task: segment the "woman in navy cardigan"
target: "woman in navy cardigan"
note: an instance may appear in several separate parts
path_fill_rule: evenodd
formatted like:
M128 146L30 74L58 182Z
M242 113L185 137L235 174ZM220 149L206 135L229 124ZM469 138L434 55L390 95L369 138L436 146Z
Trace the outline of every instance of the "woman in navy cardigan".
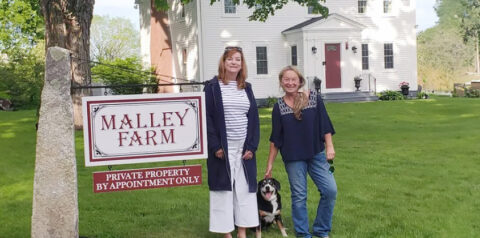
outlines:
M237 237L242 238L246 237L246 228L257 226L259 221L256 200L257 173L255 153L259 142L259 120L257 107L251 85L245 82L247 73L245 61L241 47L227 47L220 60L218 76L208 81L205 86L208 144L208 158L207 162L208 172L208 181L210 192L210 232L223 233L225 238L232 238L231 232L238 226Z
M292 217L297 237L309 238L313 236L320 237L327 237L331 229L333 211L336 199L337 187L329 163L333 161L335 154L332 137L335 132L324 105L321 96L314 91L303 92L298 90L305 85L305 80L299 71L295 67L288 66L280 72L279 77L280 84L285 93L274 106L272 113L272 131L270 139L270 150L265 177L271 177L275 158L279 150L280 150L290 183L292 206ZM310 233L306 203L307 199L307 172L311 177L321 194L321 198L318 205L316 217Z

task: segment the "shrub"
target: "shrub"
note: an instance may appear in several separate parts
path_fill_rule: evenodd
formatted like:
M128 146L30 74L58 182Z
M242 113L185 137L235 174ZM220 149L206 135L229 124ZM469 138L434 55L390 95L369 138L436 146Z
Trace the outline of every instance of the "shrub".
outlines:
M92 78L94 82L99 82L109 86L144 84L149 84L156 83L156 79L154 75L147 71L143 71L142 65L139 59L135 57L131 57L123 59L105 60L100 60L100 64L98 64L92 68ZM111 90L115 95L128 94L141 94L143 91L143 87L112 87Z
M423 92L419 92L418 94L417 92L417 99L428 99L429 95L427 93Z
M387 90L382 92L381 91L379 98L381 100L389 101L392 100L403 100L404 98L404 97L400 92L396 91Z
M8 55L4 59L0 59L0 97L5 97L11 101L14 108L18 109L27 108L35 108L40 105L41 91L43 87L44 79L45 57L44 55L45 49L42 41L38 45L31 49L20 51L8 52L4 55Z
M266 106L270 108L274 106L274 105L278 100L278 98L270 96L270 98L269 96L266 100Z
M474 89L470 87L465 90L465 97L472 98L479 98L480 96L480 90L478 89Z

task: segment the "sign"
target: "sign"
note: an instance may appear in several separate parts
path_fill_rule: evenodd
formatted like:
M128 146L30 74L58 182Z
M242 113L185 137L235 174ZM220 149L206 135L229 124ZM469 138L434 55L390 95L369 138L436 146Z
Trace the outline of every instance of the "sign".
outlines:
M105 172L97 172L93 173L94 193L109 192L129 190L148 189L152 188L169 187L195 185L201 185L202 182L201 177L201 165L194 165L192 166L185 166L171 167L130 170L111 171Z
M176 94L161 94L110 96L83 97L84 142L85 160L86 166L113 165L178 160L207 158L206 131L205 102L203 93L178 93Z

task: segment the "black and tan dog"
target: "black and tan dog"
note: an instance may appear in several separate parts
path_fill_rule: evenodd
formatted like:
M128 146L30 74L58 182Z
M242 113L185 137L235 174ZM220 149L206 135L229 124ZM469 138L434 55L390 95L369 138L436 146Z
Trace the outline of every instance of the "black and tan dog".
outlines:
M257 202L259 211L260 225L256 229L256 237L260 238L262 229L267 228L274 223L276 223L282 234L282 236L287 237L287 235L282 221L281 214L281 209L282 207L280 194L278 192L280 189L280 183L276 180L272 178L262 179L258 184L257 197Z

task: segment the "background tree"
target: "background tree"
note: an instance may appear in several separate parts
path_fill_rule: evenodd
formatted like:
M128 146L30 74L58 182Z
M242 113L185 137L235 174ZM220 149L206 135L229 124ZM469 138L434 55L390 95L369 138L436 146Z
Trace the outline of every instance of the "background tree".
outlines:
M127 57L126 59L118 58L111 60L102 60L102 64L95 65L92 69L92 77L94 82L98 82L110 86L130 85L149 84L156 84L156 78L152 67L149 72L144 70L141 62L138 57ZM142 87L111 87L109 91L116 95L127 94L141 94L145 88ZM154 92L157 88L156 86L152 88L146 88L148 92Z
M84 86L90 84L91 80L91 74L89 65L86 61L90 60L90 47L89 43L90 37L90 27L93 14L93 7L95 0L41 0L40 2L45 24L45 45L47 50L49 47L58 46L72 51L72 77L73 85L78 86ZM82 128L81 109L81 97L90 95L90 90L74 90L72 96L74 107L74 113L75 117L74 122L76 129Z
M44 45L42 41L40 42L30 50L23 52L18 52L14 55L9 55L8 59L0 63L0 92L3 92L3 95L0 93L0 97L6 97L11 101L15 109L24 108L35 108L39 106L40 100L41 90L43 86L44 78L45 58Z
M454 83L462 83L474 79L475 75L467 73L474 70L474 59L475 45L472 41L464 43L462 29L462 16L466 9L464 5L459 0L442 0L437 2L435 9L439 19L437 25L417 34L418 77L418 83L428 90L452 91Z
M37 40L42 39L44 31L43 28L44 26L38 1L34 0L2 0L0 3L0 50L2 54L13 54L18 51L24 51L30 49L36 45Z
M93 18L91 28L91 59L96 61L103 60L113 60L119 58L139 57L140 53L140 40L139 33L129 19L118 17L111 18L113 17L95 15Z
M462 0L461 2L463 6L464 12L462 19L461 30L463 34L464 40L466 42L472 41L475 46L475 51L476 73L480 75L480 67L479 48L480 40L479 42L480 24L480 0Z
M1 0L0 6L0 97L9 99L12 101L14 108L22 108L35 107L39 105L39 97L43 83L44 59L43 47L44 25L40 10L39 2L34 0L11 0L7 1Z

